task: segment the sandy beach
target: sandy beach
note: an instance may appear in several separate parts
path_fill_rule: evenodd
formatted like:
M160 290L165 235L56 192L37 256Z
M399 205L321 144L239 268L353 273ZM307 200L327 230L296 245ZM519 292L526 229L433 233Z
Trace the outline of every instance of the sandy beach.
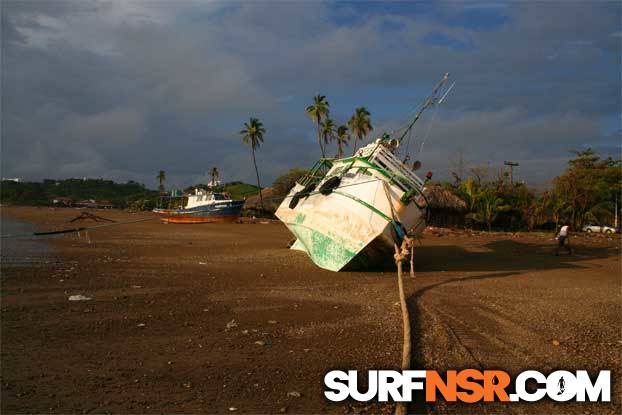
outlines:
M332 369L400 368L403 329L394 270L334 273L317 268L303 253L287 249L290 233L279 222L236 224L166 225L154 220L50 239L43 259L25 265L2 261L2 413L191 413L212 412L267 413L391 413L393 407L385 404L331 403L323 396L323 376ZM504 369L514 374L531 368L545 372L560 369L613 370L612 403L572 403L563 405L547 400L532 404L463 405L440 402L433 406L414 404L409 408L412 413L621 413L621 268L619 236L570 236L575 254L555 256L553 235L541 233L480 233L434 230L426 233L416 253L416 279L405 278L412 327L413 368L444 370L466 368ZM40 231L76 226L66 222L81 213L74 209L2 207L2 217L34 224ZM120 222L152 217L149 213L138 214L109 210L94 213ZM91 301L67 301L71 295L86 295ZM14 242L2 240L3 251Z

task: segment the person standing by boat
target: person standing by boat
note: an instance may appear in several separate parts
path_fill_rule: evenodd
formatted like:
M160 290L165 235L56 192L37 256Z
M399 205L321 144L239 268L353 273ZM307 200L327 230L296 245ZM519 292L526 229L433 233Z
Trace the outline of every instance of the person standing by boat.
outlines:
M564 247L568 252L571 256L572 254L572 250L570 246L568 238L569 232L569 223L565 222L563 226L561 228L557 237L558 243L556 254L558 257L560 249L560 248Z

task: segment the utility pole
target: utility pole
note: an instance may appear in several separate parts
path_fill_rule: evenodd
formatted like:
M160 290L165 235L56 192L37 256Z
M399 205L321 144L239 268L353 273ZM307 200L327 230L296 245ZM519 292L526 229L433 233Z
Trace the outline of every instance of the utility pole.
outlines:
M513 168L518 166L521 165L517 162L508 161L504 161L504 165L509 166L510 174L510 185L514 184L513 183Z

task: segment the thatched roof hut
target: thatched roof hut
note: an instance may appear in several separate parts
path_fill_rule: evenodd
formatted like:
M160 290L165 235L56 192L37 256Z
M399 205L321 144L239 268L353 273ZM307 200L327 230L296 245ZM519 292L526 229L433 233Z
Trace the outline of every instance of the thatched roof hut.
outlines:
M449 190L438 185L434 185L426 188L425 194L432 210L441 210L454 211L460 213L465 213L467 209L466 202L454 194Z
M437 185L426 187L425 193L431 209L430 224L439 227L463 227L465 223L465 215L467 212L467 206L464 200L455 195L449 190Z
M262 189L262 195L264 202L264 207L266 211L273 212L278 208L285 195L279 196L274 188L270 187ZM260 211L260 203L259 192L246 198L244 206L244 209Z

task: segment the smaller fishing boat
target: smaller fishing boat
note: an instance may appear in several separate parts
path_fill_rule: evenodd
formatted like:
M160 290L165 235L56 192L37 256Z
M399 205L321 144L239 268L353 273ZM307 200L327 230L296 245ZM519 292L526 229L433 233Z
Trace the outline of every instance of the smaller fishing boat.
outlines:
M188 198L185 207L170 209L155 209L154 212L164 215L160 220L166 223L195 224L215 222L233 222L237 221L240 215L244 202L243 200L232 200L228 194L207 191L196 188L194 194L183 196Z

